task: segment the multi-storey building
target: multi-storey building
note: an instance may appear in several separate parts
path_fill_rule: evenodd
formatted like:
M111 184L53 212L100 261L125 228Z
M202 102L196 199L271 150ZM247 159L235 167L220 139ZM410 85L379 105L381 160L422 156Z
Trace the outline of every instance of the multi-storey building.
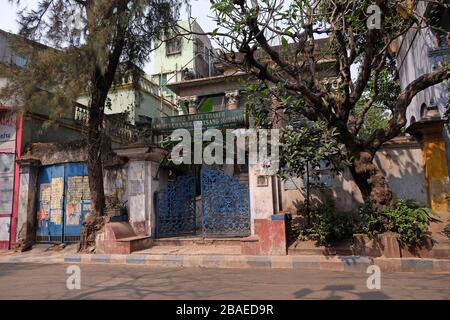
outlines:
M215 75L213 64L214 62L214 52L209 38L205 35L200 35L205 32L195 20L188 20L179 22L179 32L181 35L175 36L158 45L154 55L154 65L152 77L153 81L159 84L161 90L161 94L167 99L174 103L177 103L177 97L175 93L167 87L169 84L179 82L185 80L189 80L210 77ZM191 32L193 32L189 35L183 35ZM185 114L188 110L182 110Z
M449 180L450 164L450 137L446 123L445 115L448 103L448 83L443 82L428 88L417 94L413 99L407 110L408 132L413 134L421 141L424 157L425 186L428 191L428 203L433 209L446 211L448 207L450 184ZM409 84L424 74L439 70L450 62L449 36L450 28L450 13L441 5L427 1L418 1L414 8L418 15L423 17L424 22L411 28L406 35L398 40L394 48L398 53L398 64L401 88L405 89ZM427 135L427 139L422 138Z
M159 86L149 79L143 70L136 66L131 69L119 74L108 96L108 108L105 108L105 114L117 116L123 115L124 120L133 125L142 125L151 124L152 120L157 118L176 115L177 109L174 103L164 97L159 95ZM83 96L77 101L82 105L87 107L89 103L89 96Z
M26 172L19 170L19 164L25 159L34 159L33 150L42 150L45 143L58 146L69 144L83 139L88 117L89 97L83 96L69 108L64 109L57 119L51 118L56 124L43 130L43 124L50 119L50 110L44 106L16 113L18 106L9 101L0 101L0 248L13 248L20 232L31 233L30 237L36 238L36 229L42 229L45 234L42 239L50 239L47 235L52 232L60 235L53 234L51 239L61 242L64 238L64 232L75 227L80 234L82 219L78 219L76 225L67 225L70 215L76 214L82 218L82 212L88 212L89 192L83 192L84 210L77 203L66 204L66 194L70 193L68 180L71 171L76 172L75 178L84 178L87 174L85 154L79 153L74 157L63 158L56 156L57 148L47 153L55 153L52 157L33 162L33 167L29 170L36 170L37 181L26 180ZM111 138L113 147L134 141L135 136L135 127L140 125L149 127L153 119L176 114L177 109L171 102L159 96L157 85L147 78L142 70L136 67L130 71L119 72L114 86L109 94L108 106L105 110L106 115L104 126L105 134ZM27 57L17 54L13 48L13 40L19 36L0 30L0 88L5 86L8 81L6 70L13 68L27 68ZM51 195L45 215L38 215L38 226L24 226L27 213L36 214L34 207L23 207L18 203L23 188L41 194L49 194L41 191L50 184ZM38 50L48 50L47 46L31 41L27 41L32 48ZM58 179L63 179L65 188L61 193L56 192L56 187L61 186ZM45 176L51 176L51 181L46 181ZM77 234L71 234L72 240L76 239ZM49 150L53 147L49 145L44 146ZM80 209L75 212L74 208ZM26 185L32 183L31 187Z

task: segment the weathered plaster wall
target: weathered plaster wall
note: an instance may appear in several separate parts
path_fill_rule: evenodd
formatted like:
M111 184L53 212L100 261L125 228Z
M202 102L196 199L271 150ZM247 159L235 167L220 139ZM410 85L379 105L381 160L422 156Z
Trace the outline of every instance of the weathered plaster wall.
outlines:
M415 28L411 28L404 38L400 38L400 42L403 41L403 45L399 50L399 76L402 90L413 81L424 74L436 71L438 67L439 61L449 61L450 57L450 52L448 48L443 48L441 54L434 50L439 49L437 38L429 28L425 27L418 30ZM408 121L407 126L412 124L411 120L420 121L424 115L422 109L423 104L426 107L432 104L437 106L441 115L444 116L448 98L448 90L445 82L431 87L418 93L413 99L407 110L406 116ZM446 147L446 155L450 170L450 137L449 132L445 129L444 136ZM426 1L419 1L416 9L420 15L425 12L426 7L429 3Z
M104 175L104 188L105 196L117 198L119 201L123 202L128 201L128 195L127 191L128 183L128 166L126 165L123 167L105 168Z
M158 174L159 163L151 161L139 160L130 160L128 167L128 186L127 190L129 203L128 204L130 222L136 233L140 235L147 235L153 237L155 236L155 218L154 193L167 185L167 175L164 170L160 170Z
M145 161L130 161L128 168L128 194L129 202L130 222L137 234L146 234L147 232L145 224L146 222L146 214L148 207L148 201L146 193L147 184L146 181L147 173Z
M155 76L159 73L165 73L177 71L181 71L182 68L186 68L190 69L194 68L194 43L193 39L198 38L202 41L204 45L210 48L212 47L209 38L205 36L196 36L196 35L187 40L184 36L182 39L182 49L180 54L166 55L166 46L164 45L159 46L155 51L153 72ZM195 22L192 23L192 31L199 33L203 32L202 28ZM184 21L180 21L179 24L182 28L189 30L190 28L188 20ZM177 75L172 80L172 82L181 81L181 72L177 72Z
M39 160L42 166L55 164L59 164L73 162L85 162L87 158L86 150L86 146L84 142L80 141L75 141L73 142L64 144L54 143L36 143L29 145L26 151L27 152L22 155L22 159L28 159L30 158Z
M416 200L421 206L428 206L428 198L424 176L422 151L419 143L411 138L402 137L395 140L396 142L388 144L377 153L375 163L380 167L388 181L394 193L397 198L412 199ZM328 187L312 190L312 203L322 203L328 199L334 200L337 209L344 212L354 212L363 201L361 194L349 171L347 170L337 176L330 173L331 179L331 183ZM294 184L287 182L281 182L281 194L282 210L296 213L304 202L304 194L295 188ZM303 180L298 178L294 180L296 185L301 189L303 188ZM263 202L256 205L259 212L264 210L259 206L269 206Z
M36 202L37 182L38 176L38 167L36 162L30 161L32 162L26 162L21 164L20 173L20 184L18 204L18 219L17 224L18 228L16 245L16 249L23 251L29 249L34 242L36 231L35 229L36 225L36 210L35 206Z
M388 145L379 151L377 155L376 162L383 172L389 183L396 197L407 199L414 199L423 206L428 206L428 199L425 180L423 164L424 163L422 150L420 144L412 140L405 137L397 143Z
M135 112L136 98L134 89L120 89L118 90L114 90L108 93L108 97L111 101L110 108L105 108L105 114L115 114L127 112L129 113L130 117L129 116L130 121L134 122L135 118ZM89 97L80 97L77 102L87 107L89 103Z
M249 179L250 201L250 205L252 220L257 219L266 219L271 217L274 213L273 185L273 181L272 177L267 177L265 182L265 184L258 183L258 178L260 174L260 165L249 165ZM254 229L253 221L252 224L252 233Z
M244 240L241 244L242 253L246 255L286 255L286 237L285 214L275 215L278 205L276 199L273 195L277 193L277 185L275 177L261 176L261 169L260 165L249 165L249 172L250 205L251 215L251 232L252 236Z
M39 119L29 116L25 116L23 126L22 133L23 131L22 140L22 152L25 147L33 143L65 143L73 141L82 139L83 135L79 128L64 126L52 126L47 128L43 128L44 120Z

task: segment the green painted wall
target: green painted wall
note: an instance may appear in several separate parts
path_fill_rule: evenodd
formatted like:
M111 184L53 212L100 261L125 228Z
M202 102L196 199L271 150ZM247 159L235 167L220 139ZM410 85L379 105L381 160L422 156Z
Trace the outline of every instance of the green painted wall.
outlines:
M111 104L111 108L105 108L105 114L116 114L126 112L130 112L130 121L134 122L135 118L134 110L135 100L135 89L127 89L123 90L112 91L108 95L109 100L110 98ZM87 107L89 102L89 97L80 97L77 102Z
M126 85L121 88L120 87L111 91L108 95L112 107L104 109L106 114L128 113L130 122L134 124L139 121L139 116L144 116L152 118L158 118L167 115L171 116L177 114L167 103L163 103L162 105L163 115L160 111L161 107L161 101L158 96L158 87L153 83L143 78L140 83L141 90L137 90ZM87 107L89 101L89 97L80 97L77 102Z
M166 48L165 44L159 46L154 55L154 66L153 73L154 71L153 81L157 83L158 78L158 74L163 73L171 73L175 76L171 81L174 82L181 81L181 68L188 68L190 69L194 67L193 57L194 53L194 45L193 38L189 39L183 37L181 40L182 41L180 54L166 55ZM189 25L188 21L182 21L178 23L184 28L189 30ZM193 26L195 31L200 32L201 28L195 23ZM179 71L175 74L173 72L177 69Z
M197 74L201 74L203 77L208 75L208 65L203 62L200 64L201 60L195 51L198 49L195 45L196 39L200 40L206 48L211 49L212 47L210 40L207 36L193 35L188 38L183 36L181 39L181 53L166 55L166 44L160 45L155 51L153 68L152 81L157 84L173 83L182 81L182 71L185 69L193 70ZM180 21L179 24L182 28L189 30L191 27L193 32L204 33L203 29L195 22L193 22L190 28L188 21ZM163 93L166 98L176 104L176 95L167 88L163 88ZM204 53L205 49L202 49L202 53Z

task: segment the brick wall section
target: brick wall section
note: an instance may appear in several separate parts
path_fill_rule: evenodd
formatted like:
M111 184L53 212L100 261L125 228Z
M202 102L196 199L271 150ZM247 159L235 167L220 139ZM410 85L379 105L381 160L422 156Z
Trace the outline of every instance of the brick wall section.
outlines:
M135 251L146 249L152 246L152 239L149 237L136 235L136 234L130 224L125 222L107 223L105 226L104 232L98 235L96 241L96 246L97 250L96 253L111 254L129 254Z
M254 219L254 235L242 241L241 244L242 254L247 255L287 255L286 234L286 217L283 213L279 215L274 215L269 219Z

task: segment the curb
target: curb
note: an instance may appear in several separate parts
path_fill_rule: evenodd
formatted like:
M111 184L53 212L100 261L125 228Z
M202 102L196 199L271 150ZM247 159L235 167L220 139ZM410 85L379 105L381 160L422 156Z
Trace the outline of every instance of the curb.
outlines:
M350 272L366 272L368 267L372 265L378 265L381 271L388 272L430 272L450 273L450 260L425 259L415 258L376 258L353 256L334 257L314 256L246 256L176 255L151 255L89 254L70 254L72 255L44 256L0 256L0 264L26 263L45 264L90 264L145 265L151 267L164 267L185 268L189 267L212 268L263 269L316 270Z

